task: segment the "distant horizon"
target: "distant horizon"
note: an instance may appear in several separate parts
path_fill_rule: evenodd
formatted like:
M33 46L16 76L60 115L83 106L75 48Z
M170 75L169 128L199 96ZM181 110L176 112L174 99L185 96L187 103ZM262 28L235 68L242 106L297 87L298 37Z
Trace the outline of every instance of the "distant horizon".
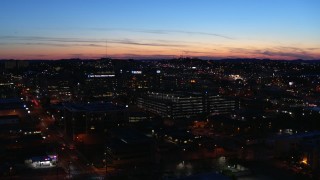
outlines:
M68 60L73 61L77 60L84 61L89 60L87 61L92 61L107 60L105 59L112 60L132 60L139 61L139 60L143 61L148 60L152 61L153 60L155 61L170 60L187 59L211 61L215 61L234 60L248 60L267 61L320 61L320 57L319 59L289 59L291 60L285 59L279 59L259 58L244 58L240 57L224 58L213 58L205 57L207 58L195 57L186 57L158 58L147 58L149 57L141 58L119 58L105 57L101 57L99 58L71 58L51 59L4 59L0 58L0 61L47 61L57 61Z

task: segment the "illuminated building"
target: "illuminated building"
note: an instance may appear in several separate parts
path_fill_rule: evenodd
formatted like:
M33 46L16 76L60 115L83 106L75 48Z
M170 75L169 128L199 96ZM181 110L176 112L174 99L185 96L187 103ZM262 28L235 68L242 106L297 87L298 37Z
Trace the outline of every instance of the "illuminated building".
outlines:
M51 158L48 156L35 156L30 158L26 160L25 159L25 164L33 168L43 168L54 167L56 166L55 162L56 162L55 158Z
M217 114L223 114L228 113L236 109L236 104L235 100L225 98L218 95L214 95L195 93L172 93L174 94L166 93L157 93L151 92L144 96L138 98L137 103L138 107L145 109L150 112L158 114L163 117L176 118L180 118L187 117L204 114L208 115L212 113Z
M70 101L72 97L72 89L70 83L66 80L58 80L60 81L51 82L51 85L48 85L48 94L52 103L61 102Z
M83 100L100 100L112 97L116 91L118 86L117 79L115 73L112 71L105 71L94 74L88 74L84 81L84 83L78 83L76 88L76 92L77 90L79 96L78 99Z

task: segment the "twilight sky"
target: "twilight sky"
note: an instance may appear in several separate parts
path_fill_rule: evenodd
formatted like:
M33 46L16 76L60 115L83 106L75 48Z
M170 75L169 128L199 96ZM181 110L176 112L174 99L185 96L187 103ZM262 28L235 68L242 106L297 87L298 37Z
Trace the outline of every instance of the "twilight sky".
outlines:
M104 57L107 51L108 57L121 58L156 58L184 56L193 56L205 58L222 58L237 57L283 59L320 59L320 0L314 0L46 0L0 0L0 59L12 58L17 59L49 59L72 58L97 58Z

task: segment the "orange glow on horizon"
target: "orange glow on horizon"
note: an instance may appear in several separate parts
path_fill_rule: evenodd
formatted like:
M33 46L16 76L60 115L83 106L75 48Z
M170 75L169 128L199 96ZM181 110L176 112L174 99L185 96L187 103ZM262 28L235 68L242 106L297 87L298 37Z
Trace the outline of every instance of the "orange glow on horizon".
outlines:
M207 44L197 45L182 44L185 46L179 47L164 46L138 45L122 45L112 44L107 46L107 56L111 58L119 58L123 59L128 58L174 58L182 56L185 57L213 58L213 59L234 58L246 58L291 60L296 59L320 59L320 49L304 47L305 48L281 47L273 47L273 48L260 44L254 47L250 46L246 46L234 43L232 46L222 46ZM0 59L68 59L72 58L87 59L98 59L102 57L106 57L106 48L102 46L97 47L95 46L78 46L54 47L33 45L29 46L8 47L0 49Z

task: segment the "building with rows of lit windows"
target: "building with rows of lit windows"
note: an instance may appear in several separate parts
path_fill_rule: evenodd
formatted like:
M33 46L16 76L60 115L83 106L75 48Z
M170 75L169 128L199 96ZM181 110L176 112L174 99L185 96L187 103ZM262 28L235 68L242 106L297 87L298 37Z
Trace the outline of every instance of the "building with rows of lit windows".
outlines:
M205 93L204 94L200 93L162 93L150 92L145 95L137 98L137 106L146 110L159 115L163 117L176 118L190 117L198 115L221 114L229 113L237 109L237 104L235 100L220 96L221 95L212 95Z

